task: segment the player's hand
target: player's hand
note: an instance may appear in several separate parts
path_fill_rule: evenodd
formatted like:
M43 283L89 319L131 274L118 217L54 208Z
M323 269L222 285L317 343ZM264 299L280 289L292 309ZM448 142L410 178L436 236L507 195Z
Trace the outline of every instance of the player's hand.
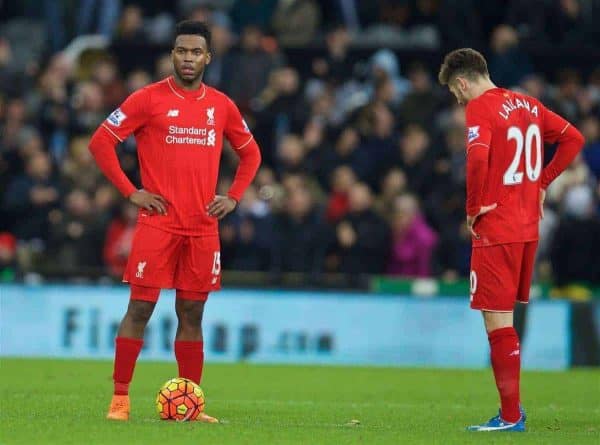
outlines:
M152 194L142 189L134 192L129 196L129 201L138 207L143 208L151 212L155 212L161 215L167 215L167 203L165 199L161 196L156 194Z
M496 203L490 205L481 207L479 213L473 216L467 216L467 225L470 231L472 236L477 239L479 239L480 238L478 234L474 231L474 225L478 217L485 214L489 212L497 207Z
M220 220L235 209L237 205L237 201L230 197L226 196L216 195L214 199L207 207L207 209L209 216L215 217Z
M544 189L540 189L540 216L542 220L544 217L544 204L546 195L546 191Z

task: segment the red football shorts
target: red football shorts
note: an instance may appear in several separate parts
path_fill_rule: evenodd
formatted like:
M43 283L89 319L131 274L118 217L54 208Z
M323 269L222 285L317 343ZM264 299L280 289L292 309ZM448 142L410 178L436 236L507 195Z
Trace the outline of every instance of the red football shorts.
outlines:
M528 303L537 246L537 241L503 244L472 248L470 280L470 292L471 308L485 311L508 312L513 311L515 302Z
M141 286L149 288L174 288L181 291L188 291L196 293L206 293L220 289L221 279L220 244L218 236L202 237L186 236L168 232L143 224L137 224L134 235L131 251L123 277L123 281L135 286Z

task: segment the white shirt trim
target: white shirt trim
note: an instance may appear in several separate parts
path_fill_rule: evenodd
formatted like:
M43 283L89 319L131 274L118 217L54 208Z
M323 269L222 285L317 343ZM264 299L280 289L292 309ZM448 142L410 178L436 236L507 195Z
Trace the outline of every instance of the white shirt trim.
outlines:
M185 97L181 95L181 94L177 92L171 83L171 77L167 78L167 82L172 92L178 97L182 99L185 99ZM206 94L206 86L203 82L202 85L202 92L200 96L196 98L196 100L200 100L204 98Z
M102 123L102 127L103 127L107 130L115 137L121 142L123 142L123 140L114 132L104 123Z
M489 145L487 144L482 143L478 142L474 143L472 143L467 146L467 148L477 145L481 145L489 148Z
M235 150L239 150L245 147L246 146L252 141L253 137L252 135L251 135L247 142L246 142L240 146L236 148L232 148Z
M206 87L204 83L202 85L203 90L201 95L197 98L196 99L196 100L200 100L204 98L206 94Z
M570 123L567 123L563 129L560 134L562 134L560 135L564 134L567 129L570 125Z
M172 92L178 97L182 99L186 99L184 97L177 92L171 84L171 82L170 78L167 78L167 82Z

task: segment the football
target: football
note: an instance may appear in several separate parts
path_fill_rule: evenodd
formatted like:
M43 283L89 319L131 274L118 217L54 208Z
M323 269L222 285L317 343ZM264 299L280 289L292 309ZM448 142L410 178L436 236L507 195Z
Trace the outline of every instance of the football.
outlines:
M162 386L158 392L156 399L156 408L160 418L163 420L169 420L184 421L195 420L204 409L205 401L203 392L199 385L188 379L178 377L169 380Z

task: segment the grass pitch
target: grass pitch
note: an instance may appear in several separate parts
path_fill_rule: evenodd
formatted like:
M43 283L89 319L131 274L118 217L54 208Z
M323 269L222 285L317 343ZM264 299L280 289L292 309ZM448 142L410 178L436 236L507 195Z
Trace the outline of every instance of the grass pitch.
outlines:
M177 444L262 444L488 444L600 444L600 371L582 370L563 372L524 373L522 397L529 416L526 434L486 433L468 433L463 430L466 425L484 421L495 414L498 405L491 371L475 371L339 367L228 365L207 364L202 387L207 395L207 412L221 419L221 425L159 421L154 406L155 394L162 383L177 374L175 364L139 362L131 389L132 417L128 423L111 422L104 419L111 394L112 363L105 361L75 361L2 359L0 363L1 379L0 444Z

